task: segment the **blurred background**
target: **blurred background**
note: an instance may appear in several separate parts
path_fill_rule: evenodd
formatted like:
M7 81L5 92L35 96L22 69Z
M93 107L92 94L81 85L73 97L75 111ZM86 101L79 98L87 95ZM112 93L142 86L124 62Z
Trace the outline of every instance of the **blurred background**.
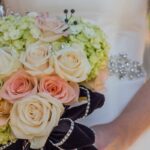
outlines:
M147 18L148 22L148 28L146 36L146 45L145 50L146 48L145 52L144 61L144 66L148 74L148 78L150 78L150 0L149 1L149 2L148 6L149 4L148 8L149 6Z

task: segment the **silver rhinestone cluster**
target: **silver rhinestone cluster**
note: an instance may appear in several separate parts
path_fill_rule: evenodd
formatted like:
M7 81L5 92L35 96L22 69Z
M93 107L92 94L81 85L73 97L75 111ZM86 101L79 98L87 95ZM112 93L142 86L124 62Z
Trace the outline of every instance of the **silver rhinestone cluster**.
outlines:
M10 142L0 147L0 150L4 150L16 142L17 141L13 142Z
M130 59L129 58L127 54L118 54L120 55L115 55L110 57L109 65L109 69L110 75L114 75L118 77L119 79L123 79L127 78L127 79L131 80L143 77L145 74L145 73L144 69L142 65L140 65L140 63L136 61L134 61Z
M61 141L57 143L53 143L50 139L49 142L52 143L52 145L60 149L61 149L60 146L61 146L68 140L74 129L74 123L71 119L67 118L64 118L60 120L67 120L71 123L70 128L67 133Z

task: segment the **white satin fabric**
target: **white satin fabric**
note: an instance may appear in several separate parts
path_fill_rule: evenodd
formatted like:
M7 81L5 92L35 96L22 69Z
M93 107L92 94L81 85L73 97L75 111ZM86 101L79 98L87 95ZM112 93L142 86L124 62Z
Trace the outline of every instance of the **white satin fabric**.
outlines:
M110 55L122 53L122 52L127 53L129 57L133 60L139 61L142 65L143 61L144 45L144 41L146 25L145 17L146 11L146 6L147 0L5 0L6 6L15 11L18 11L22 13L29 11L33 11L44 12L48 11L52 15L58 14L63 15L63 10L66 9L72 9L72 8L76 10L76 15L80 15L93 20L102 27L106 34L109 42L111 46ZM109 77L109 79L107 80L105 92L106 100L104 107L101 109L97 110L90 116L86 119L82 121L82 123L91 126L98 124L108 123L115 119L123 110L138 90L143 84L146 78L142 78L130 81L131 80L120 80L115 77ZM150 139L150 133L146 132L131 148L130 150L149 150L150 145L148 140Z

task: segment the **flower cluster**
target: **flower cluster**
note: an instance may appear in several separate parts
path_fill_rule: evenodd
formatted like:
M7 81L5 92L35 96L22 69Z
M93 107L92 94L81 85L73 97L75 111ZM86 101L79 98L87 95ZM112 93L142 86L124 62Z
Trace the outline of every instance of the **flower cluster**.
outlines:
M59 121L65 110L64 108L79 102L79 85L97 78L98 76L100 81L99 72L107 68L108 47L103 33L100 28L82 19L77 19L78 23L77 25L71 23L73 20L67 23L61 18L54 17L50 17L46 14L39 15L31 13L31 14L24 16L7 16L0 19L0 135L5 138L0 139L0 144L4 144L14 139L25 139L29 140L31 144L31 148L37 149L44 146L48 137L54 128L58 125Z

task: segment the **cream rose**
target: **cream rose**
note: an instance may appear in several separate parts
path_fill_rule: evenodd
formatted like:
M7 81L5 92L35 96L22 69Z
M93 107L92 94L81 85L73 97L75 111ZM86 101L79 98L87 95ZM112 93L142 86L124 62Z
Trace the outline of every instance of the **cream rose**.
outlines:
M31 143L31 148L34 149L38 149L42 148L45 144L49 136L53 129L53 128L57 126L61 116L64 112L64 108L61 102L48 94L44 93L38 93L37 95L33 95L28 97L26 97L15 103L12 109L10 116L10 125L15 136L19 139L28 139Z
M40 42L37 42L32 44L27 47L26 52L23 52L20 58L21 63L24 65L25 70L29 73L34 76L36 75L40 75L51 74L53 71L53 67L51 66L53 66L51 58L50 60L51 47L48 45L44 44Z
M0 99L0 126L2 126L6 125L9 119L10 113L11 110L13 105L7 101L2 99Z
M14 51L7 48L0 48L0 79L2 79L9 76L10 75L14 72L18 70L19 66L20 68L21 66L20 62L19 62L16 54L12 52Z
M73 46L73 47L63 49L57 52L55 56L54 57L54 61L55 71L59 76L68 81L77 82L81 82L86 80L88 76L89 72L90 74L91 68L89 62L85 54L83 49L81 47L77 46Z
M41 41L48 42L52 42L57 40L61 38L62 36L66 36L67 34L68 33L64 30L68 28L68 25L63 21L62 21L59 19L55 17L49 17L48 14L42 14L41 16L37 16L36 19L36 24L41 30L42 34L40 38Z

